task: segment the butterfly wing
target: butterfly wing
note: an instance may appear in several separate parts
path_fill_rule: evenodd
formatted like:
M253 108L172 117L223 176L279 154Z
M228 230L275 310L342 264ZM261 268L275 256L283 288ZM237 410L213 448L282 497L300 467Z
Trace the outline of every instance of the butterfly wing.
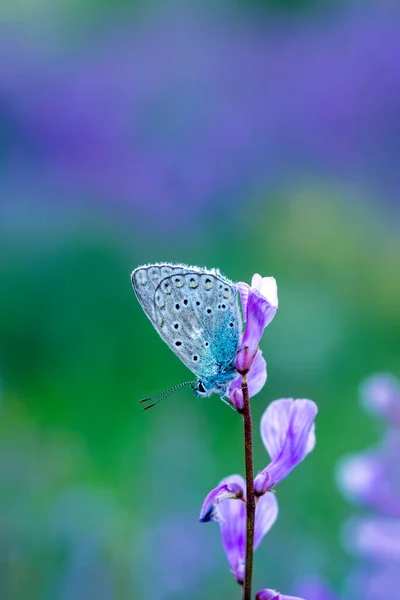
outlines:
M237 298L237 289L235 284L223 276L216 270L209 270L181 265L158 264L136 269L132 274L132 283L138 299L147 315L162 338L187 367L199 377L211 377L223 372L232 362L236 355L241 327L241 318Z
M137 268L132 272L131 277L132 284L136 295L144 311L155 327L158 330L155 300L155 293L157 288L162 280L176 274L183 273L184 267L176 265L162 264L153 264L155 265L142 266Z

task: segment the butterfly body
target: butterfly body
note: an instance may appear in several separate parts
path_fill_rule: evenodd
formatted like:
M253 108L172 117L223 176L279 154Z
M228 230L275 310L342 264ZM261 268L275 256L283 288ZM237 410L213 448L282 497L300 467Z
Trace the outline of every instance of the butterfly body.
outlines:
M209 395L213 392L218 393L221 397L225 395L229 384L237 375L235 368L235 361L241 328L241 316L238 303L238 294L236 285L216 271L181 265L162 263L139 267L133 271L131 278L136 295L146 314L161 337L181 360L198 378L195 389L199 395Z

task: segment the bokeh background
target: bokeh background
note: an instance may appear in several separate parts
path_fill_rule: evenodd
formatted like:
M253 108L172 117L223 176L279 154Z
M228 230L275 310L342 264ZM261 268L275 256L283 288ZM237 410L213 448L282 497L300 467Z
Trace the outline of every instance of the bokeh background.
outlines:
M255 555L255 589L274 587L293 594L300 577L321 575L344 595L353 563L340 544L342 522L354 511L338 493L334 479L335 464L342 455L375 443L382 426L361 411L356 397L360 381L374 371L400 372L400 14L396 1L280 0L197 2L1 0L0 15L0 597L9 600L204 600L240 597L221 548L218 527L197 522L204 495L225 475L244 471L241 419L216 397L201 400L184 388L153 410L143 414L136 401L189 378L187 370L158 337L136 301L128 275L139 264L164 260L219 268L232 280L249 281L254 272L277 277L281 308L262 341L270 379L253 402L256 470L266 466L267 456L258 434L259 418L270 400L281 397L310 397L319 404L316 451L279 487L280 518Z

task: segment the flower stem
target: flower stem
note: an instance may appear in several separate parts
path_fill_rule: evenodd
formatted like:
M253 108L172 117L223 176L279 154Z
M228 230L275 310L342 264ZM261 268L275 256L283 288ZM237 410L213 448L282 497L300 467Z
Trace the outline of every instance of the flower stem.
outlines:
M242 387L244 406L242 411L244 427L245 457L246 485L246 494L247 498L246 511L246 545L245 568L245 575L242 600L251 600L253 559L254 532L255 514L254 477L253 466L252 433L252 423L250 401L246 376L242 376Z

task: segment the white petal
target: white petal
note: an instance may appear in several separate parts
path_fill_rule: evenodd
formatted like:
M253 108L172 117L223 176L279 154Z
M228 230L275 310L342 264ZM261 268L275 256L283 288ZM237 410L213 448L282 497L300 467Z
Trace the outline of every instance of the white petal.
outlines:
M263 277L261 281L261 285L257 288L260 293L264 296L273 307L278 307L278 294L277 285L276 281L274 277Z
M262 280L263 278L257 273L253 275L251 283L251 287L261 292Z

